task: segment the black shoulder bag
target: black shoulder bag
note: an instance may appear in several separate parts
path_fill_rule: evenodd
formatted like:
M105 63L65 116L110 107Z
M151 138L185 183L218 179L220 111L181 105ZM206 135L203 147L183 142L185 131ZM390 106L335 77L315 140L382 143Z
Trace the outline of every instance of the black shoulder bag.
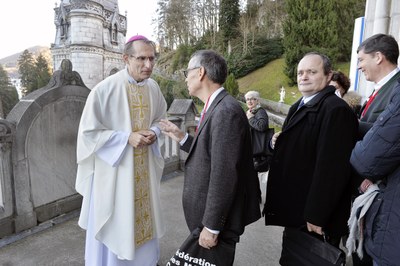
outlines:
M269 128L263 132L255 130L251 130L252 134L252 145L253 155L254 169L258 172L265 172L269 170L269 164L272 157L272 153L268 146L271 139L274 133L274 128Z
M322 239L314 234L308 232L305 226L300 228L290 228L286 227L283 233L282 254L281 252L280 264L284 266L343 266L346 262L346 258L345 254L341 249L337 248L329 243L324 239Z

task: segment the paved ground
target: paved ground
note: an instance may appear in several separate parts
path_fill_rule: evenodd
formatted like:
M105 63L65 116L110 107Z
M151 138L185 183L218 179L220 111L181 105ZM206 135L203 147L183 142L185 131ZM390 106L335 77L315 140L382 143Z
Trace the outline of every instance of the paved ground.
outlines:
M5 266L37 266L84 265L84 231L77 226L77 218L78 212L75 212L38 227L33 229L35 233L27 232L8 238L0 240L0 265ZM282 229L278 227L268 227L264 226L264 221L261 219L253 224L248 226L237 247L234 266L272 266L279 265L278 261L281 248L281 235ZM167 225L167 233L161 240L161 255L159 265L165 265L168 260L187 236L189 232L184 221L181 203L181 197L183 182L182 172L161 182L161 195L165 218Z

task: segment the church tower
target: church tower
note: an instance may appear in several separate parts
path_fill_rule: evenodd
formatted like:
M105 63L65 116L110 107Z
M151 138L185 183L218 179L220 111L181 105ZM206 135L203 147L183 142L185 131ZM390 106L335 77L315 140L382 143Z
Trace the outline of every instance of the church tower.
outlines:
M98 83L105 78L123 68L124 64L122 57L127 28L127 21L126 16L119 15L118 0L61 0L60 5L54 8L55 12L54 20L56 27L55 43L51 45L51 50L53 61L53 69L59 69L62 59L69 59L72 63L74 70L80 74L86 86L91 89Z

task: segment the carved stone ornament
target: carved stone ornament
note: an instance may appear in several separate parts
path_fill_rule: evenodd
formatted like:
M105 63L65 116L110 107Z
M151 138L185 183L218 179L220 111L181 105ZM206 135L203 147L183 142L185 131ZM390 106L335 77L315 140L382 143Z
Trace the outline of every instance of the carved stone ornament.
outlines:
M72 70L72 65L71 61L67 59L63 59L61 63L61 69L58 70L54 72L52 77L47 86L48 88L57 87L68 85L73 85L86 87L81 77L78 72Z
M0 142L4 143L5 142L11 142L12 140L12 124L6 120L4 119L0 119Z

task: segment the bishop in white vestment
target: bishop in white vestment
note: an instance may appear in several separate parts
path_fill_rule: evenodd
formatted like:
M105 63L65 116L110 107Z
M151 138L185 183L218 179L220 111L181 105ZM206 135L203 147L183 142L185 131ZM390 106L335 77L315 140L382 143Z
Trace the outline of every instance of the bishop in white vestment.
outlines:
M119 265L152 266L156 265L159 257L159 248L158 239L165 233L165 227L162 221L159 194L159 187L164 164L160 151L163 138L158 127L158 121L166 116L166 103L158 85L152 78L141 79L133 76L136 67L147 70L152 62L150 59L134 62L129 61L128 52L124 52L124 58L128 64L126 68L100 82L90 93L83 111L78 134L77 152L78 168L76 184L77 191L84 197L78 225L87 230L85 259L86 265ZM138 144L135 148L131 142L132 132L153 132L158 138L150 145ZM136 52L141 56L142 51L148 57L149 50L146 43L139 39L140 44L136 44ZM145 73L150 75L151 71Z

